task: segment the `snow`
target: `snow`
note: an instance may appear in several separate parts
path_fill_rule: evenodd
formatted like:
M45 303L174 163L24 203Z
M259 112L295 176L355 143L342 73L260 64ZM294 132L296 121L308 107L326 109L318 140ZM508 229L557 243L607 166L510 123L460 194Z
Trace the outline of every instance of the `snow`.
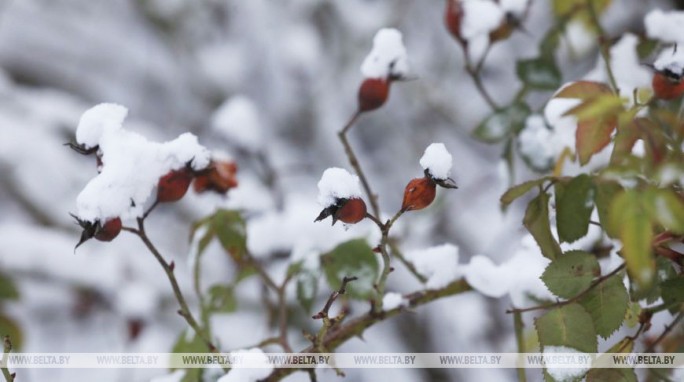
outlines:
M227 374L220 378L219 378L217 382L256 382L261 379L266 378L273 370L273 366L260 368L243 368L239 364L234 366ZM261 364L268 364L268 359L261 349L255 348L247 350L240 350L229 353L232 357L247 356L254 362Z
M420 164L424 170L427 170L434 179L445 179L449 178L453 160L451 155L448 151L443 143L433 143L428 146L420 160Z
M684 21L684 11L668 11L666 12L660 9L654 9L645 16L644 21L647 36L652 39L656 39L666 43L680 43L684 41L683 29Z
M525 122L525 127L518 136L518 143L520 152L531 164L536 169L546 169L550 167L560 153L555 145L550 144L555 136L554 131L547 127L545 120L541 115L530 115Z
M625 33L619 41L610 48L611 66L612 71L621 95L627 102L630 107L633 100L633 93L634 89L645 88L650 88L652 76L652 72L643 65L637 54L637 47L639 43L639 39L636 35L629 33ZM599 82L608 83L609 79L606 69L605 61L600 57L595 69L585 77L585 79Z
M469 0L462 2L463 12L464 14L461 25L461 36L466 40L471 40L480 36L487 35L501 25L505 16L504 11L499 5L492 1L488 0ZM513 1L509 5L514 6Z
M115 305L117 309L124 317L135 318L150 318L157 312L159 303L161 299L157 290L141 280L126 281L118 291L115 301Z
M384 310L391 310L402 306L406 306L407 300L399 293L389 292L384 295L382 305Z
M79 144L85 145L86 148L92 148L98 145L101 138L104 134L114 130L120 129L124 120L128 114L128 110L123 106L111 103L103 103L95 106L83 113L78 125L76 132L76 139Z
M653 65L655 69L659 71L668 70L676 75L684 75L684 49L678 49L668 48L663 50L655 61Z
M551 297L551 294L540 279L541 275L550 261L542 256L536 243L530 234L522 238L520 247L508 261L497 266L485 255L474 255L469 264L462 266L464 277L471 287L488 297L499 298L509 293L513 304L516 308L524 306L528 299L528 294L541 298Z
M259 111L255 104L248 98L244 96L234 96L223 103L214 113L212 117L212 124L213 128L232 144L234 144L251 152L258 151L262 144L262 131L261 122L259 119Z
M583 368L577 368L561 367L563 366L557 368L551 367L546 368L547 372L557 381L569 381L574 380L583 375L589 370L589 367ZM573 348L564 346L543 346L543 353L547 355L552 355L556 354L561 355L586 355L586 353L581 352Z
M409 71L407 52L402 40L402 35L400 31L392 28L385 28L378 31L373 40L373 47L371 51L364 60L361 67L361 72L365 78L378 78L385 79L391 77L401 78L406 77Z
M445 244L424 249L409 251L406 254L407 259L413 263L419 273L427 277L426 287L429 289L438 289L443 287L455 280L460 276L460 272L458 264L459 252L459 248L452 244Z
M318 184L319 193L318 196L318 203L324 208L334 205L338 199L344 199L361 198L362 194L358 177L350 173L345 169L333 167L325 170Z
M85 141L78 141L91 147L98 145L102 155L103 171L90 181L77 197L77 215L80 219L88 221L105 221L109 218L118 217L125 219L140 217L144 212L145 204L161 177L170 171L182 168L189 162L196 171L205 168L210 163L210 152L199 144L196 135L185 133L171 141L163 143L150 142L143 135L120 128L124 109L99 105L85 112L78 130L84 129Z

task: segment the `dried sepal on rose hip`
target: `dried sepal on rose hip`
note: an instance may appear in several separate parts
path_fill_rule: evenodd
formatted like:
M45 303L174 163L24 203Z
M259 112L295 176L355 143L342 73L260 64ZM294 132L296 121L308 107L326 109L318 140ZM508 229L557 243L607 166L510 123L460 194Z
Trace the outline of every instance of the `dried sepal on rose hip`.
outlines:
M212 191L221 194L226 194L229 190L238 186L236 175L238 167L234 161L226 160L212 160L208 168L198 173L194 180L193 187L194 191L197 193Z
M92 221L94 222L81 219L72 213L71 216L76 220L78 224L83 230L79 241L73 250L75 250L86 241L92 238L100 241L107 242L111 241L118 236L122 229L122 222L119 217L111 218L105 220L104 223L99 220Z
M672 51L668 50L663 51L656 60L651 67L654 71L654 75L652 81L652 86L655 98L665 100L672 100L681 97L684 92L684 53L675 46Z
M363 62L361 68L364 79L359 88L358 95L358 112L366 112L380 108L387 100L389 96L390 86L393 81L406 79L409 71L406 49L403 44L401 34L397 29L385 28L377 32L373 41L373 48Z
M354 224L359 222L367 216L367 208L365 203L361 197L361 191L358 177L341 168L328 168L324 172L318 184L319 193L318 200L323 209L314 222L324 220L331 215L333 226L338 220L348 224Z
M448 189L454 189L458 188L454 180L449 177L452 164L452 156L447 150L443 143L432 143L425 151L420 163L424 170L424 177L412 179L405 188L402 203L402 211L420 210L428 206L434 201L436 194L436 185Z

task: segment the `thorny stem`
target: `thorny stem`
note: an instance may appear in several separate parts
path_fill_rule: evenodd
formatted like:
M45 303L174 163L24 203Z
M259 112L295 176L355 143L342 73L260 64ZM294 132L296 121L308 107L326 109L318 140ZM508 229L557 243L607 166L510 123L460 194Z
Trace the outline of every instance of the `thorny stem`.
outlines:
M311 317L314 319L319 319L328 318L329 310L336 299L341 295L346 293L346 288L348 283L354 281L359 278L355 276L344 276L340 287L338 291L333 291L326 302L322 310L313 316Z
M615 93L619 95L619 89L612 69L609 48L606 43L609 39L599 20L598 14L594 6L594 0L586 0L586 6L590 17L598 33L598 40L600 53L605 63L607 74L612 88Z
M301 353L313 353L320 352L321 348L331 351L353 337L362 335L365 330L375 324L400 314L406 308L398 307L394 309L380 312L372 311L345 323L345 324L332 327L326 331L324 336L319 338L321 343L312 345L302 350ZM440 289L420 291L403 296L408 300L407 306L410 308L415 308L441 298L458 294L468 291L471 289L465 280L461 279L455 281ZM279 381L291 374L299 370L295 368L281 368L273 371L263 382L270 382Z
M581 292L575 296L567 300L554 303L536 306L520 309L515 308L507 310L506 313L520 313L532 311L550 309L555 307L559 307L573 303L585 296L590 292L596 287L618 273L626 267L624 263L619 266L609 273L596 279L591 285Z
M644 352L647 353L653 352L656 347L672 330L684 317L684 312L679 312L675 318L670 324L666 326L663 332L646 348Z
M218 349L211 341L204 330L200 326L192 314L177 281L174 272L173 262L169 263L165 260L146 234L143 217L137 219L138 225L138 229L128 228L126 226L125 230L138 236L160 264L168 278L175 296L180 306L178 312L181 317L183 317L190 327L194 330L197 335L205 344L211 352L218 353Z
M12 344L9 336L7 334L3 340L3 349L2 364L3 366L1 370L6 382L13 382L15 378L16 374L10 372L7 366L9 355L12 349Z
M356 155L347 138L347 133L354 125L354 124L362 112L357 111L341 131L339 131L338 136L343 145L351 166L352 166L359 178L370 203L372 211L375 216L380 216L380 211L376 196L373 192L366 176L360 164Z

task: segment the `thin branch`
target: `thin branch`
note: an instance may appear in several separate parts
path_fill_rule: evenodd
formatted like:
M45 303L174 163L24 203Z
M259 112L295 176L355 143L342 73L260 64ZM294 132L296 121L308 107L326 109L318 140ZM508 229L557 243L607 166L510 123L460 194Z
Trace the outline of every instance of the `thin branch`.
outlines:
M353 125L356 120L359 116L361 112L356 112L349 122L338 134L338 136L344 148L350 164L360 179L362 186L369 200L373 214L378 218L380 215L380 211L376 196L373 192L366 176L360 164L356 155L347 138L347 133Z
M3 342L3 350L4 350L2 358L2 364L3 366L1 370L6 382L14 382L16 374L10 372L7 366L9 355L12 349L12 345L9 335L5 335Z
M189 308L185 298L180 288L174 273L173 262L169 263L165 260L146 234L144 223L144 218L137 218L138 228L139 229L135 230L128 228L127 231L136 234L143 242L148 249L154 256L162 267L170 283L175 296L180 306L178 312L181 317L183 317L188 324L195 332L200 339L204 342L208 349L212 352L218 353L218 349L211 341L205 332L200 326L192 314Z
M400 314L404 309L402 306L391 310L379 312L369 312L346 323L335 327L329 330L318 345L314 344L300 351L300 353L312 353L319 352L321 348L331 351L335 349L348 340L356 336L361 336L365 330L375 324ZM408 307L415 308L441 298L463 293L472 289L465 280L459 279L440 289L432 290L420 291L404 296L408 301ZM291 374L299 370L295 368L281 368L273 371L263 382L270 382L279 381Z
M684 317L684 313L679 312L673 321L668 325L666 325L664 331L646 348L644 352L647 353L653 352L656 347L672 330Z
M412 275L422 283L426 283L428 279L423 275L415 268L414 264L407 260L394 241L390 240L390 248L392 252L393 257L399 260L407 269Z
M625 262L619 266L609 273L596 279L591 285L581 292L575 296L571 298L564 301L560 301L555 303L536 306L520 309L515 308L507 310L506 313L520 313L539 310L544 310L559 307L573 303L579 300L590 292L596 287L618 273L625 268Z
M333 291L326 302L322 310L316 314L311 317L314 319L322 319L328 317L329 310L336 299L341 295L346 293L346 287L348 283L354 281L359 278L355 276L345 276L342 281L342 283L338 291Z
M598 33L599 50L605 63L606 71L612 88L615 93L619 95L619 90L611 65L611 60L609 48L606 44L609 39L605 31L601 25L599 17L594 5L594 0L586 0L586 5L590 18Z

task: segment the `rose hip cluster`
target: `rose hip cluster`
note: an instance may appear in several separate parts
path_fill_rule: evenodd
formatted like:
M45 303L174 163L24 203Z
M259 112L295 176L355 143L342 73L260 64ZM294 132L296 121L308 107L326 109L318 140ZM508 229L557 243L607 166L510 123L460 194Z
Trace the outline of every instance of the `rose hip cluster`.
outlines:
M182 168L170 171L161 177L157 183L155 204L160 203L170 203L178 201L183 198L192 184L195 192L200 193L212 191L221 194L225 194L232 188L237 187L238 183L236 176L237 168L235 162L224 160L212 160L206 168L199 170L192 169L191 160ZM71 214L83 230L76 248L91 238L101 241L108 242L116 238L122 229L122 222L120 217L110 218L103 222L98 220L92 222L78 218L75 214ZM102 171L102 154L98 147L86 148L82 145L71 143L66 144L79 153L85 155L95 154L98 173Z

